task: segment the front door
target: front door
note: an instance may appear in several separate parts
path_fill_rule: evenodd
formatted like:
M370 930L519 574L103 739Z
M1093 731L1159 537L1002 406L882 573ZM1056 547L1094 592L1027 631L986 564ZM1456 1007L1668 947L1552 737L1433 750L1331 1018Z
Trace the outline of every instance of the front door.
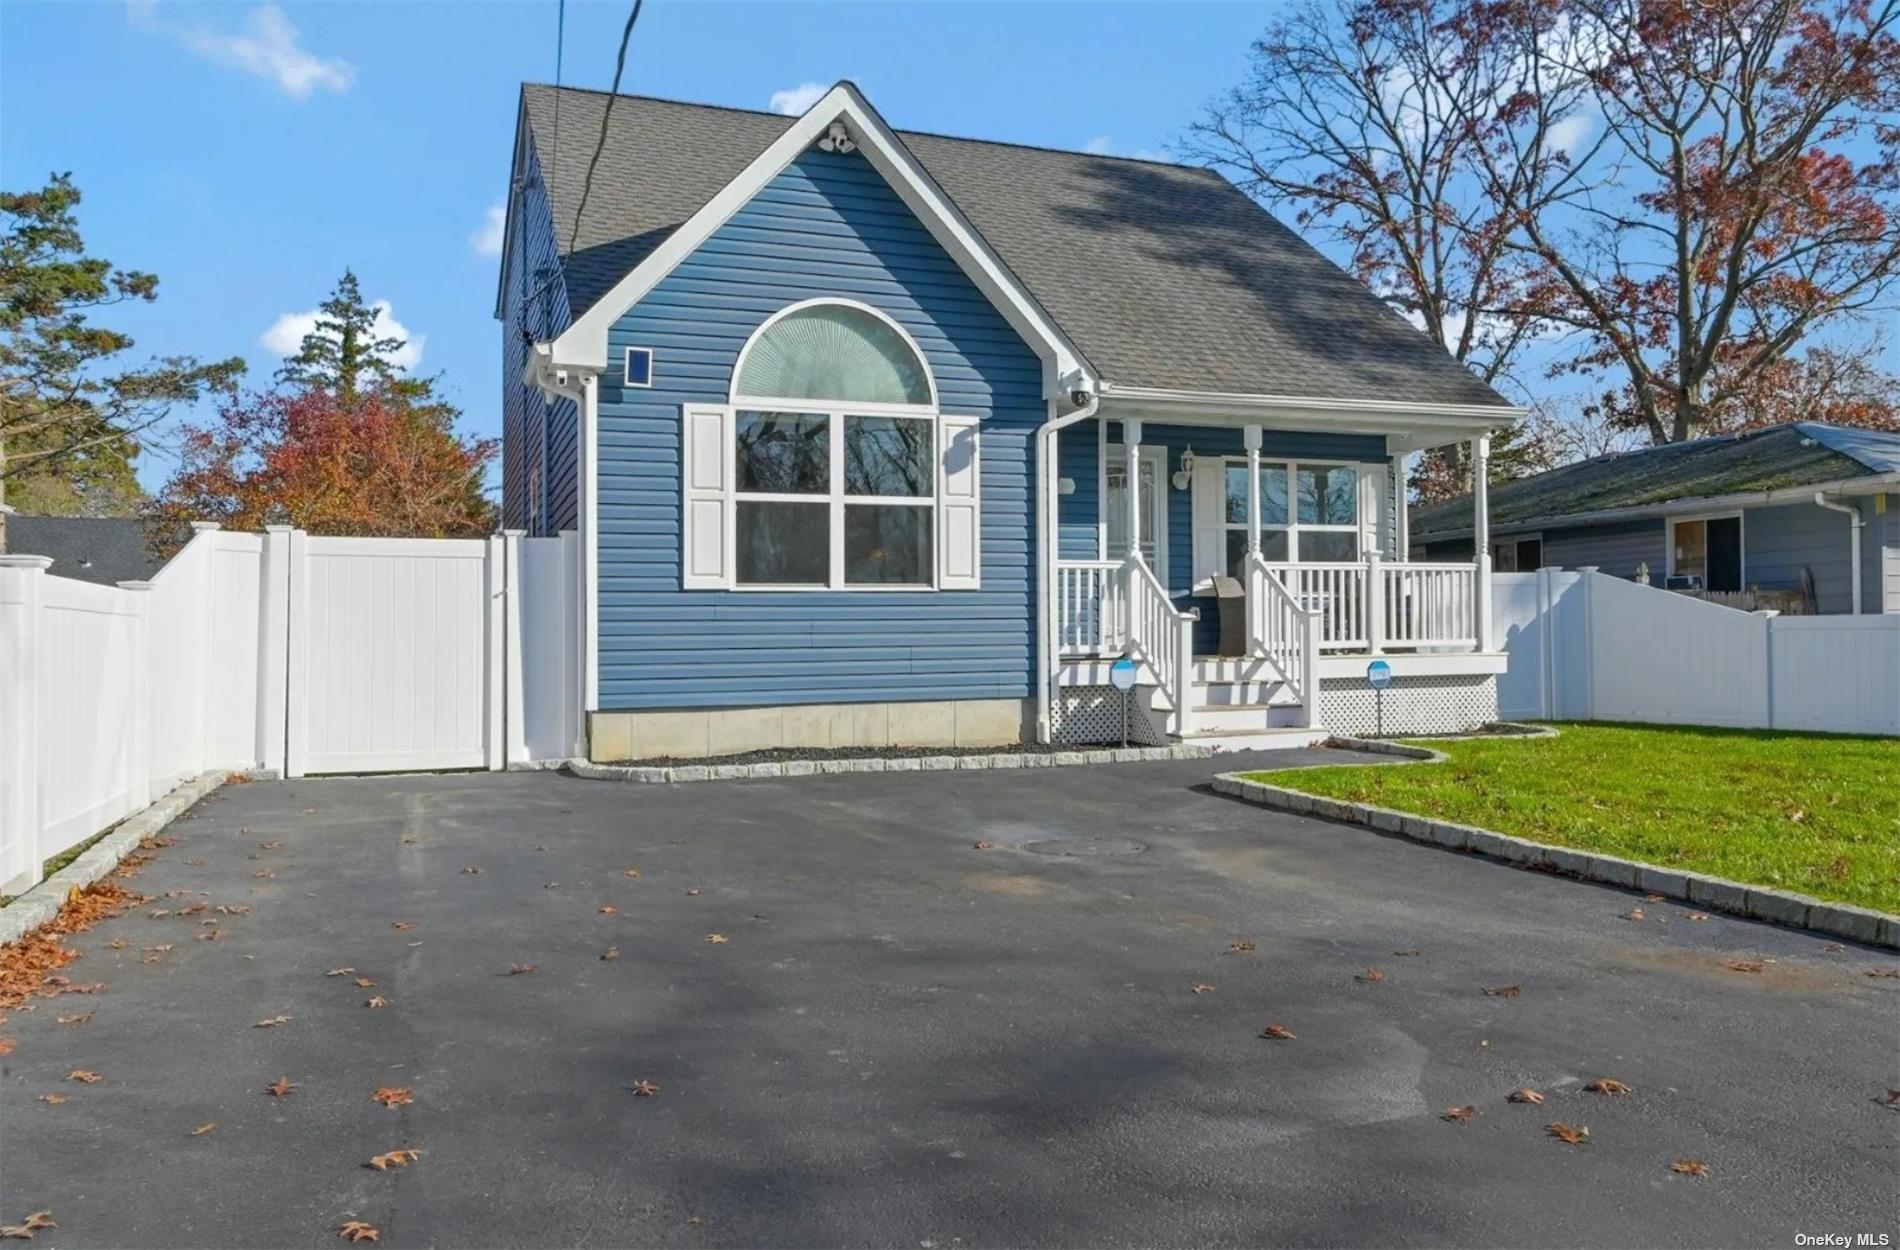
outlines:
M1168 583L1166 515L1166 447L1142 445L1139 449L1141 519L1140 523L1139 548L1144 559L1164 585ZM1107 448L1105 508L1106 512L1106 548L1103 558L1118 559L1126 555L1128 547L1126 486L1126 448L1112 443Z

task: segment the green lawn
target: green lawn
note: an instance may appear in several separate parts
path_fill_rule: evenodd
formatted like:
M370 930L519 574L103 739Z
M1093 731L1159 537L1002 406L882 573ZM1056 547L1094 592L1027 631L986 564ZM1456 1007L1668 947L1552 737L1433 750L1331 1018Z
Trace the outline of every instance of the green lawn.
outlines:
M1802 892L1821 898L1900 913L1900 739L1603 724L1562 724L1559 738L1485 738L1431 742L1450 757L1449 763L1323 768L1253 774L1259 780L1324 796L1362 801L1543 841Z

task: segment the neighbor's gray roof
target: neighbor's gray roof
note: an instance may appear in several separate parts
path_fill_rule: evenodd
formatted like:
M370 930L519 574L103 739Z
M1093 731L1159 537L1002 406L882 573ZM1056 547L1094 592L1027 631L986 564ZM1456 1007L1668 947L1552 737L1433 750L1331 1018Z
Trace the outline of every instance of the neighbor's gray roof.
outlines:
M1668 504L1833 482L1900 471L1900 434L1802 422L1597 457L1489 488L1490 530L1500 532L1582 514L1653 507L1658 513ZM1410 512L1409 537L1418 542L1466 534L1472 529L1472 501L1467 496Z
M13 514L6 518L6 554L50 556L55 562L48 571L52 575L110 585L126 580L149 580L163 565L150 552L145 524L138 519L35 516Z
M1434 343L1217 173L1187 166L899 131L902 141L1103 378L1117 385L1220 392L1503 406L1505 402ZM607 102L613 100L605 146L565 270L570 304L578 317L778 137L795 119L775 114L526 84L522 100L551 197L558 238L566 245Z

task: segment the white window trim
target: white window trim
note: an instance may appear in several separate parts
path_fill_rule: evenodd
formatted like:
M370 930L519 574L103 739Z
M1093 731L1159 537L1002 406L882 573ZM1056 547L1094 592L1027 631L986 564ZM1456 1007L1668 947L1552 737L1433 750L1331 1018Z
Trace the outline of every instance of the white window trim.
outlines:
M1338 561L1306 561L1300 559L1298 537L1301 532L1352 533L1358 541L1360 560L1345 563L1356 563L1364 560L1366 544L1359 519L1361 482L1360 462L1328 459L1287 459L1262 457L1259 462L1262 471L1276 467L1286 475L1288 518L1286 524L1271 524L1262 519L1261 533L1284 532L1288 535L1288 563L1342 563ZM1354 473L1354 521L1348 524L1303 523L1298 520L1298 503L1295 473L1301 467L1347 468ZM1225 497L1223 492L1222 505L1223 514L1222 535L1234 531L1247 532L1246 519L1237 522L1225 520ZM1246 456L1221 456L1225 466L1246 469L1248 462ZM1263 519L1265 514L1266 494L1261 491L1261 506ZM1225 492L1225 473L1221 487Z
M1665 545L1666 551L1666 578L1677 577L1675 530L1680 523L1703 522L1733 518L1738 521L1738 589L1745 589L1748 583L1745 514L1743 510L1735 509L1666 517ZM1705 539L1705 568L1703 573L1704 589L1707 590L1706 545Z
M629 346L624 349L621 376L622 387L626 389L653 389L654 369L657 364L657 354L654 348L646 347ZM643 383L632 382L630 364L632 354L637 351L646 353L648 363L647 381Z
M941 579L942 501L936 465L940 457L939 411L933 406L890 404L844 404L742 396L729 405L725 452L730 464L725 526L727 568L731 569L731 591L746 593L917 593L938 591ZM740 581L737 560L737 509L744 502L786 503L828 506L829 529L828 580L822 583L747 583ZM736 435L738 414L744 410L826 417L829 460L829 489L823 493L746 492L739 487L736 470ZM931 425L928 496L861 496L844 493L844 417L897 417L928 421ZM860 584L845 581L845 505L929 509L932 520L930 580L922 583Z

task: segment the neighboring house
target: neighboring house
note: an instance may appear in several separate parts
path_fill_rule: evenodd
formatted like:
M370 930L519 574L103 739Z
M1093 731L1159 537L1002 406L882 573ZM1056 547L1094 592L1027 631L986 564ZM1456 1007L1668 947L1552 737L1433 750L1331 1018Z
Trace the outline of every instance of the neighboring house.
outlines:
M837 85L801 118L540 86L522 90L496 315L504 323L505 523L538 536L576 530L583 590L578 666L593 758L688 756L764 747L1118 740L1123 712L1108 670L1124 654L1138 662L1136 738L1199 737L1224 745L1296 741L1376 723L1368 656L1386 655L1394 679L1381 711L1386 728L1454 729L1492 718L1503 657L1488 642L1488 578L1478 563L1409 564L1400 466L1410 451L1462 440L1484 455L1489 433L1521 415L1348 276L1214 172L1162 163L893 131L850 83ZM1215 590L1245 594L1225 659Z
M1900 434L1806 421L1595 458L1493 487L1489 491L1489 537L1494 569L1527 571L1542 567L1598 567L1603 573L1702 594L1735 604L1830 614L1900 612ZM1466 558L1473 548L1469 500L1455 500L1411 513L1411 545L1416 556L1429 560Z
M49 571L54 575L108 585L126 581L148 581L164 564L150 550L145 523L135 518L103 518L36 516L11 513L5 520L6 553L12 555L40 555L54 559Z

